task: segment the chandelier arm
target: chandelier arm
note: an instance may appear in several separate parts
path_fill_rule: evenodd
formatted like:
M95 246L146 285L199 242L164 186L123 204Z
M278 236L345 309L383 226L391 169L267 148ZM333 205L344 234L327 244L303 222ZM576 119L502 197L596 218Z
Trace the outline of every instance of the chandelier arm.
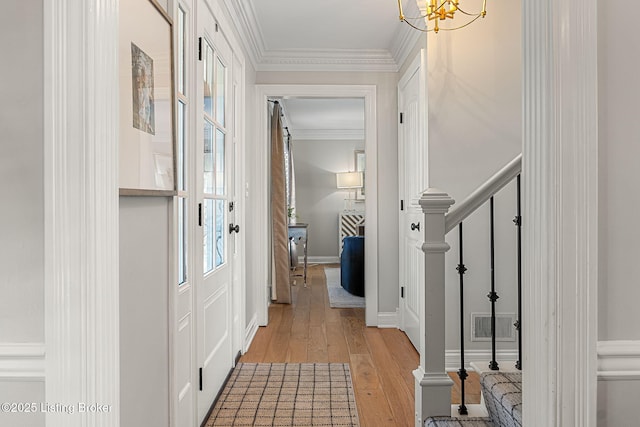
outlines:
M419 15L421 16L413 17L404 17L404 20L418 20L426 18L429 15Z
M403 0L398 0L399 18L402 22L405 19L402 7L402 3L400 2Z
M464 28L470 25L474 22L481 17L481 15L477 15L470 21L460 26L452 28L439 28L439 31L452 31ZM423 29L416 26L405 20L404 22L413 28L424 33L433 32L436 30L434 28L428 29Z
M429 32L433 30L431 30L423 29L416 26L411 23L405 18L404 22L411 27L419 31L424 32Z
M424 14L422 14L417 17L403 17L406 19L410 19L415 20L427 18L430 14L428 13ZM438 12L445 7L446 3L447 2L444 2L438 6L431 14L434 14ZM457 10L459 10L457 5L456 7L458 8Z
M482 12L474 13L469 13L458 7L457 11L458 11L465 15L470 16L479 16L483 13Z
M404 22L412 28L425 33L431 32L446 31L451 31L461 29L466 27L474 23L477 19L486 15L486 0L483 0L483 10L478 13L469 13L462 9L456 4L456 10L469 17L474 17L470 21L462 25L452 28L438 28L438 31L435 31L435 27L430 29L427 28L428 26L424 28L419 27L408 21L411 20L422 20L429 17L433 15L437 15L437 12L444 7L447 3L446 1L442 2L433 12L422 15L418 17L406 17L402 16Z
M440 28L439 31L451 31L461 29L466 27L470 25L482 16L481 13L480 15L474 16L476 17L467 23L458 27L452 28ZM427 31L431 31L433 30L429 30Z

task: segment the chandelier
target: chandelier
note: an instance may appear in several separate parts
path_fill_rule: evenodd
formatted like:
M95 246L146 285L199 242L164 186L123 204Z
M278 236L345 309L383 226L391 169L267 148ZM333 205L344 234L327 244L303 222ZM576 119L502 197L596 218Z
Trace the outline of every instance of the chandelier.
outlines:
M399 19L415 29L424 32L433 32L437 33L441 30L446 31L450 31L463 28L475 22L478 18L486 16L486 0L482 0L482 10L477 13L469 13L460 7L460 0L416 0L421 15L417 17L406 17L403 12L402 5L402 0L398 0L399 15ZM451 20L455 17L461 14L467 18L463 24L453 27L445 27L441 28L440 21ZM423 19L426 24L423 28L420 23ZM434 23L430 27L430 22Z

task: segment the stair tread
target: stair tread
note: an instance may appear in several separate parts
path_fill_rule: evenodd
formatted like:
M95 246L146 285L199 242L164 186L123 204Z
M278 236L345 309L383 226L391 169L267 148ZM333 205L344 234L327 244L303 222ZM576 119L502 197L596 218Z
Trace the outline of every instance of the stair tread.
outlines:
M522 374L519 372L487 372L482 374L480 380L485 403L489 414L493 422L496 427L522 427Z
M488 418L455 418L443 416L441 417L431 417L427 419L425 423L425 427L493 427L492 421Z

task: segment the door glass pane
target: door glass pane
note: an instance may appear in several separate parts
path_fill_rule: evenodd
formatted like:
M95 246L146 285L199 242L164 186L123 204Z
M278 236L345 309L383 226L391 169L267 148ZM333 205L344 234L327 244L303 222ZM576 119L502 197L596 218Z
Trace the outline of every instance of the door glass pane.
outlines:
M225 134L220 130L216 128L216 148L215 161L216 195L224 195L225 193Z
M226 68L220 60L221 59L216 58L216 119L220 125L225 126L225 94Z
M203 41L204 47L203 63L204 71L204 108L205 114L207 114L211 117L213 117L213 107L212 103L213 89L213 51L212 49L206 40Z
M178 200L178 281L179 285L184 284L187 280L186 267L187 263L186 248L186 235L187 225L185 220L187 216L186 211L186 200L181 197Z
M225 261L225 236L224 232L225 216L225 210L224 208L225 204L225 200L215 200L216 210L216 229L215 233L216 239L216 256L215 263L216 267L222 265Z
M214 182L214 169L213 136L213 125L206 120L205 119L204 134L204 193L209 194L213 194Z
M203 206L204 210L203 214L204 220L203 222L204 252L204 272L205 274L213 270L214 250L214 200L210 199L206 199Z
M185 176L185 135L186 105L181 101L178 102L177 123L177 187L179 191L186 191Z
M178 65L177 69L178 73L178 89L179 93L185 94L185 32L186 14L180 6L178 12L177 26L178 36Z

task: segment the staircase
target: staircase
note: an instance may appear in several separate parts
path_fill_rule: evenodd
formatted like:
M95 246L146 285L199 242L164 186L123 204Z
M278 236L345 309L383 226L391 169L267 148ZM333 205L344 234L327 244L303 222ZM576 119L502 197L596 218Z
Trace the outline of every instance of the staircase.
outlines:
M429 427L522 427L522 374L518 372L498 372L490 371L481 373L481 385L484 403L488 413L488 417L428 417L424 426Z
M420 356L420 366L414 372L416 383L416 427L469 426L521 427L522 423L522 386L521 363L522 340L520 332L521 316L521 236L520 189L521 156L518 156L482 185L454 209L448 209L455 202L446 192L430 188L423 193L420 202L424 215L424 240L421 245L425 258L425 282L424 307L419 319L422 325L419 350ZM491 361L481 366L470 365L480 376L483 399L481 405L465 405L465 381L469 364L465 362L465 325L469 314L465 309L465 273L467 269L463 261L463 222L480 207L489 204L490 247L486 249L490 256L490 288L487 295L491 311ZM517 213L512 223L516 226L514 236L517 240L517 285L518 305L516 327L518 342L518 359L512 367L505 370L506 362L498 363L496 356L496 320L498 296L494 266L494 195L512 181L516 181L516 197ZM458 373L460 380L461 404L453 408L450 403L451 382L444 369L444 326L447 307L444 300L445 278L445 255L449 248L445 238L446 234L457 229L459 262L457 266L459 293L460 363Z

